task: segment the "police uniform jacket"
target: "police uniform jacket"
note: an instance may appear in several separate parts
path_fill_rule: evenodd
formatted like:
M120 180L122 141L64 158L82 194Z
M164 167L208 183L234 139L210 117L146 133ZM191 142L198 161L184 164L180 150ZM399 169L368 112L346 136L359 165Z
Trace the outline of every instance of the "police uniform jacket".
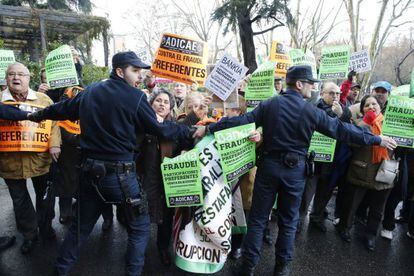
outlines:
M137 134L142 134L146 133L155 135L164 138L174 140L185 138L189 135L189 131L188 127L178 125L169 121L162 123L158 122L154 111L148 102L146 96L142 91L131 86L124 80L120 78L113 72L109 79L98 82L88 87L84 91L73 98L57 103L37 113L38 119L44 119L48 118L58 120L80 120L81 132L79 143L84 157L107 161L134 161L134 150L138 147L137 142Z
M227 118L223 118L220 122L212 124L207 127L207 131L212 133L219 130L239 125L256 122L256 127L263 127L263 144L264 152L273 153L293 152L306 157L312 135L315 130L325 135L340 141L346 141L364 145L377 145L381 143L380 137L374 136L370 131L354 125L342 122L337 118L330 117L326 112L303 100L303 98L300 93L292 89L288 89L278 97L273 97L260 103L254 110L239 117Z

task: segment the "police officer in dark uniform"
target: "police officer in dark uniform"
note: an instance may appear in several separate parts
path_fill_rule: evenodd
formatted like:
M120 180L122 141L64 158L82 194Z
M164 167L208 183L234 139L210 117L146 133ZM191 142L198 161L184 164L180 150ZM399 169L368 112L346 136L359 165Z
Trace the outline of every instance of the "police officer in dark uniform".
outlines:
M227 128L255 122L257 127L263 127L263 139L264 155L258 166L254 188L251 210L248 221L248 231L244 240L242 261L241 265L237 266L236 275L253 275L255 266L259 263L263 232L271 209L275 201L276 194L278 194L278 223L279 231L276 244L276 262L274 275L287 275L289 271L288 264L293 258L294 239L299 216L299 208L304 187L307 168L307 153L312 134L315 130L335 139L365 145L380 145L390 148L396 147L396 143L391 138L375 136L368 131L350 124L344 123L338 119L330 117L324 111L305 101L304 98L310 98L313 85L317 80L312 78L311 66L294 66L289 68L286 76L287 90L277 97L273 97L259 104L253 111L238 117L224 118L219 122L197 130L195 136L200 137L207 133L212 133Z
M23 111L16 107L0 103L0 119L7 120L26 120L27 118L27 112ZM0 250L3 250L13 245L16 239L14 236L0 236Z
M149 69L133 52L122 52L115 55L112 60L113 69L109 79L98 82L86 88L84 92L71 99L57 103L37 113L29 114L29 119L36 121L47 119L62 120L80 120L81 132L79 143L83 154L83 161L81 171L80 206L80 239L77 240L78 221L72 224L62 245L56 264L56 271L58 275L65 275L79 256L79 246L86 240L106 204L122 204L127 218L128 236L126 259L126 275L140 275L144 264L144 256L150 233L150 223L145 196L141 189L141 185L137 182L134 159L134 149L137 148L136 141L136 133L147 133L170 139L185 139L189 134L188 127L178 125L171 122L158 123L155 113L147 101L146 95L135 87L139 82L142 68Z

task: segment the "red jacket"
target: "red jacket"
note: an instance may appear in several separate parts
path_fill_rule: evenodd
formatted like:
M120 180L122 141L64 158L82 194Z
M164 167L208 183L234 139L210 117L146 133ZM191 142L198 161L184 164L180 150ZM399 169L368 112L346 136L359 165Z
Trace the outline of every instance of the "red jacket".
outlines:
M345 105L346 104L346 100L352 85L352 81L346 80L341 84L340 88L341 92L342 92L340 96L340 102Z

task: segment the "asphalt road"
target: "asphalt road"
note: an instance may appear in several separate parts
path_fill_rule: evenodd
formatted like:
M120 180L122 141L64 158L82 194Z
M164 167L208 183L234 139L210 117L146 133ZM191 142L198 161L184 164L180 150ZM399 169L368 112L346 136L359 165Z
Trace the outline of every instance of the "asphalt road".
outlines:
M291 275L333 275L337 276L348 275L379 276L383 275L414 276L414 241L406 237L406 225L398 225L394 232L395 236L393 240L388 241L378 237L376 252L368 252L362 244L361 237L362 226L354 227L351 244L344 243L337 235L331 221L327 222L328 229L327 233L322 233L305 225L302 233L297 237L296 244L295 259L292 265ZM57 217L54 222L58 240L46 243L40 242L29 256L23 256L20 252L19 248L22 242L22 237L16 230L12 203L6 186L2 180L0 186L0 235L17 235L17 243L11 248L0 253L0 276L49 275L52 270L53 263L67 227L59 224ZM104 234L101 230L102 219L100 218L83 250L80 258L72 270L70 275L124 275L124 258L127 236L126 230L115 221L113 228ZM174 267L168 268L163 267L159 261L155 241L155 225L147 252L146 264L142 275L192 275ZM256 275L272 275L274 258L274 246L264 245L261 261L256 270ZM235 263L229 260L223 270L215 275L231 275L230 270ZM275 237L277 232L275 223L271 223L273 234ZM34 191L29 184L32 197ZM58 208L56 212L58 217Z

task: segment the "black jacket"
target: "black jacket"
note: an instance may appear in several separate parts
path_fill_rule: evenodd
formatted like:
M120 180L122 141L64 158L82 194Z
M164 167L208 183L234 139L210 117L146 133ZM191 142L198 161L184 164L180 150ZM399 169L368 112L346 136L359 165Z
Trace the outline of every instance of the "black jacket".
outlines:
M100 160L115 161L130 161L134 160L134 150L138 147L136 137L137 133L148 133L168 139L175 140L187 137L189 133L188 127L178 125L172 122L158 123L155 113L147 101L146 95L138 89L132 87L121 78L112 73L109 79L98 82L86 88L84 92L80 93L75 97L52 105L42 110L37 114L38 118L44 119L63 120L76 120L80 119L81 133L80 138L80 146L84 156Z
M0 103L0 119L9 120L26 120L28 112L20 110L20 109L14 106L7 105L2 103Z

